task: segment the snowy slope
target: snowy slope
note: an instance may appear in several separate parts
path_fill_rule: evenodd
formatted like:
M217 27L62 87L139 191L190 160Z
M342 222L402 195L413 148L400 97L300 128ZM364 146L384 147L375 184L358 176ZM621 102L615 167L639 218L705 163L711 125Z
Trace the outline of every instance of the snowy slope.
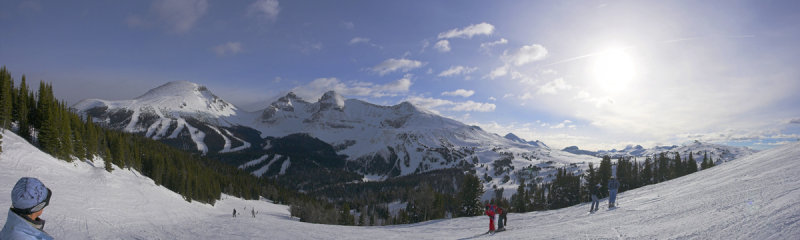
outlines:
M351 239L560 239L632 238L641 239L691 238L708 239L794 239L800 234L800 177L796 172L800 167L800 144L796 143L765 151L678 179L622 193L618 197L619 209L587 215L587 204L558 210L509 215L509 230L492 236L479 234L487 230L487 217L476 217L429 221L417 224L377 227L348 227L301 223L289 217L288 207L261 201L246 201L230 197L220 201L215 206L186 202L179 196L128 170L118 170L109 174L103 170L101 161L95 162L96 167L86 163L66 163L42 153L14 134L6 131L3 138L3 152L0 156L0 193L7 193L20 176L34 176L40 178L54 193L51 204L46 208L42 217L47 220L45 229L58 239ZM257 218L246 217L252 207L259 211ZM0 206L10 206L10 199L0 196ZM236 219L230 217L234 207L243 214ZM0 214L0 221L4 222L7 214Z

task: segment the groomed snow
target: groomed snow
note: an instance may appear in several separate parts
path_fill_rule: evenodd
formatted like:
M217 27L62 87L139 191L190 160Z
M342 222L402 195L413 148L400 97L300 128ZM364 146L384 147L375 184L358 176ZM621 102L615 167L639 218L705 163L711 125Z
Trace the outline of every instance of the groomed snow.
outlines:
M642 239L690 238L707 239L796 239L800 232L800 176L796 173L800 166L800 144L795 143L762 152L675 180L622 193L618 197L619 209L587 215L587 204L559 210L509 215L509 231L496 234L477 236L488 229L486 216L431 221L415 224L378 227L355 227L312 224L299 222L289 216L288 207L263 201L247 201L227 196L214 206L187 202L178 195L129 170L117 170L112 173L105 172L101 160L95 161L94 165L82 162L70 163L55 159L41 152L7 130L3 135L3 152L0 156L0 206L11 206L7 193L21 176L39 177L54 193L51 203L41 216L48 221L44 229L58 239L466 239L470 238L547 239L633 238ZM248 216L253 206L259 213L256 219ZM243 214L236 218L230 216L234 208ZM5 222L6 214L0 214L0 221Z

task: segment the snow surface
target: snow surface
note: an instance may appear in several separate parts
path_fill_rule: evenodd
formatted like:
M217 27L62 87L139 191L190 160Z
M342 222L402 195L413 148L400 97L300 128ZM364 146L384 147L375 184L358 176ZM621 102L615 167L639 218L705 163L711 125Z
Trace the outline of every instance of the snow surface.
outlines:
M38 177L53 191L52 201L41 217L47 220L45 230L58 239L360 239L584 239L611 238L661 239L674 238L721 239L796 239L800 234L800 176L796 172L800 167L800 144L794 143L761 152L674 180L618 194L619 209L608 211L603 209L594 214L587 214L588 204L557 210L508 215L509 230L495 235L480 235L488 229L486 216L428 221L416 224L373 227L338 226L302 223L289 216L288 207L264 201L246 200L226 196L215 205L186 202L181 196L155 184L135 171L119 170L109 173L104 170L101 158L92 163L83 162L67 163L45 154L7 130L4 134L0 159L0 193L8 193L16 181L23 176ZM8 195L0 194L0 206L11 206ZM260 212L256 218L249 217L251 207ZM230 217L234 208L243 214L236 218ZM6 214L0 214L0 222L5 222Z

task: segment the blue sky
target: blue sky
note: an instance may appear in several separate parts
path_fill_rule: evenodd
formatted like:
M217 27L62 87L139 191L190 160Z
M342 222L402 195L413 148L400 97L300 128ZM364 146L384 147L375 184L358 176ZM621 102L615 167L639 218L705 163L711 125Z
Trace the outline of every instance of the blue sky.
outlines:
M789 1L296 1L265 0L231 1L184 0L128 1L67 1L5 0L0 3L0 64L7 66L17 80L24 73L29 81L45 80L54 84L58 96L72 104L84 98L130 99L168 81L186 80L205 85L218 95L244 109L254 111L268 105L271 100L290 91L312 101L328 90L335 90L348 97L388 105L408 101L447 116L501 135L511 132L530 140L539 139L556 148L576 145L587 150L621 148L628 144L655 145L680 144L694 139L763 149L800 138L800 73L796 65L800 60L800 3Z

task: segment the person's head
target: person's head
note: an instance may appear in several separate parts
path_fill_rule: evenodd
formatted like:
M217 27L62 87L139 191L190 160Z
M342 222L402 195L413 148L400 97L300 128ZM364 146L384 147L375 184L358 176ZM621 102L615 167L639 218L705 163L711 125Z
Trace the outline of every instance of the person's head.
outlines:
M43 209L48 206L53 192L42 183L42 182L35 178L23 177L16 183L11 192L12 208L17 213L28 216L32 219L35 219L41 215Z

